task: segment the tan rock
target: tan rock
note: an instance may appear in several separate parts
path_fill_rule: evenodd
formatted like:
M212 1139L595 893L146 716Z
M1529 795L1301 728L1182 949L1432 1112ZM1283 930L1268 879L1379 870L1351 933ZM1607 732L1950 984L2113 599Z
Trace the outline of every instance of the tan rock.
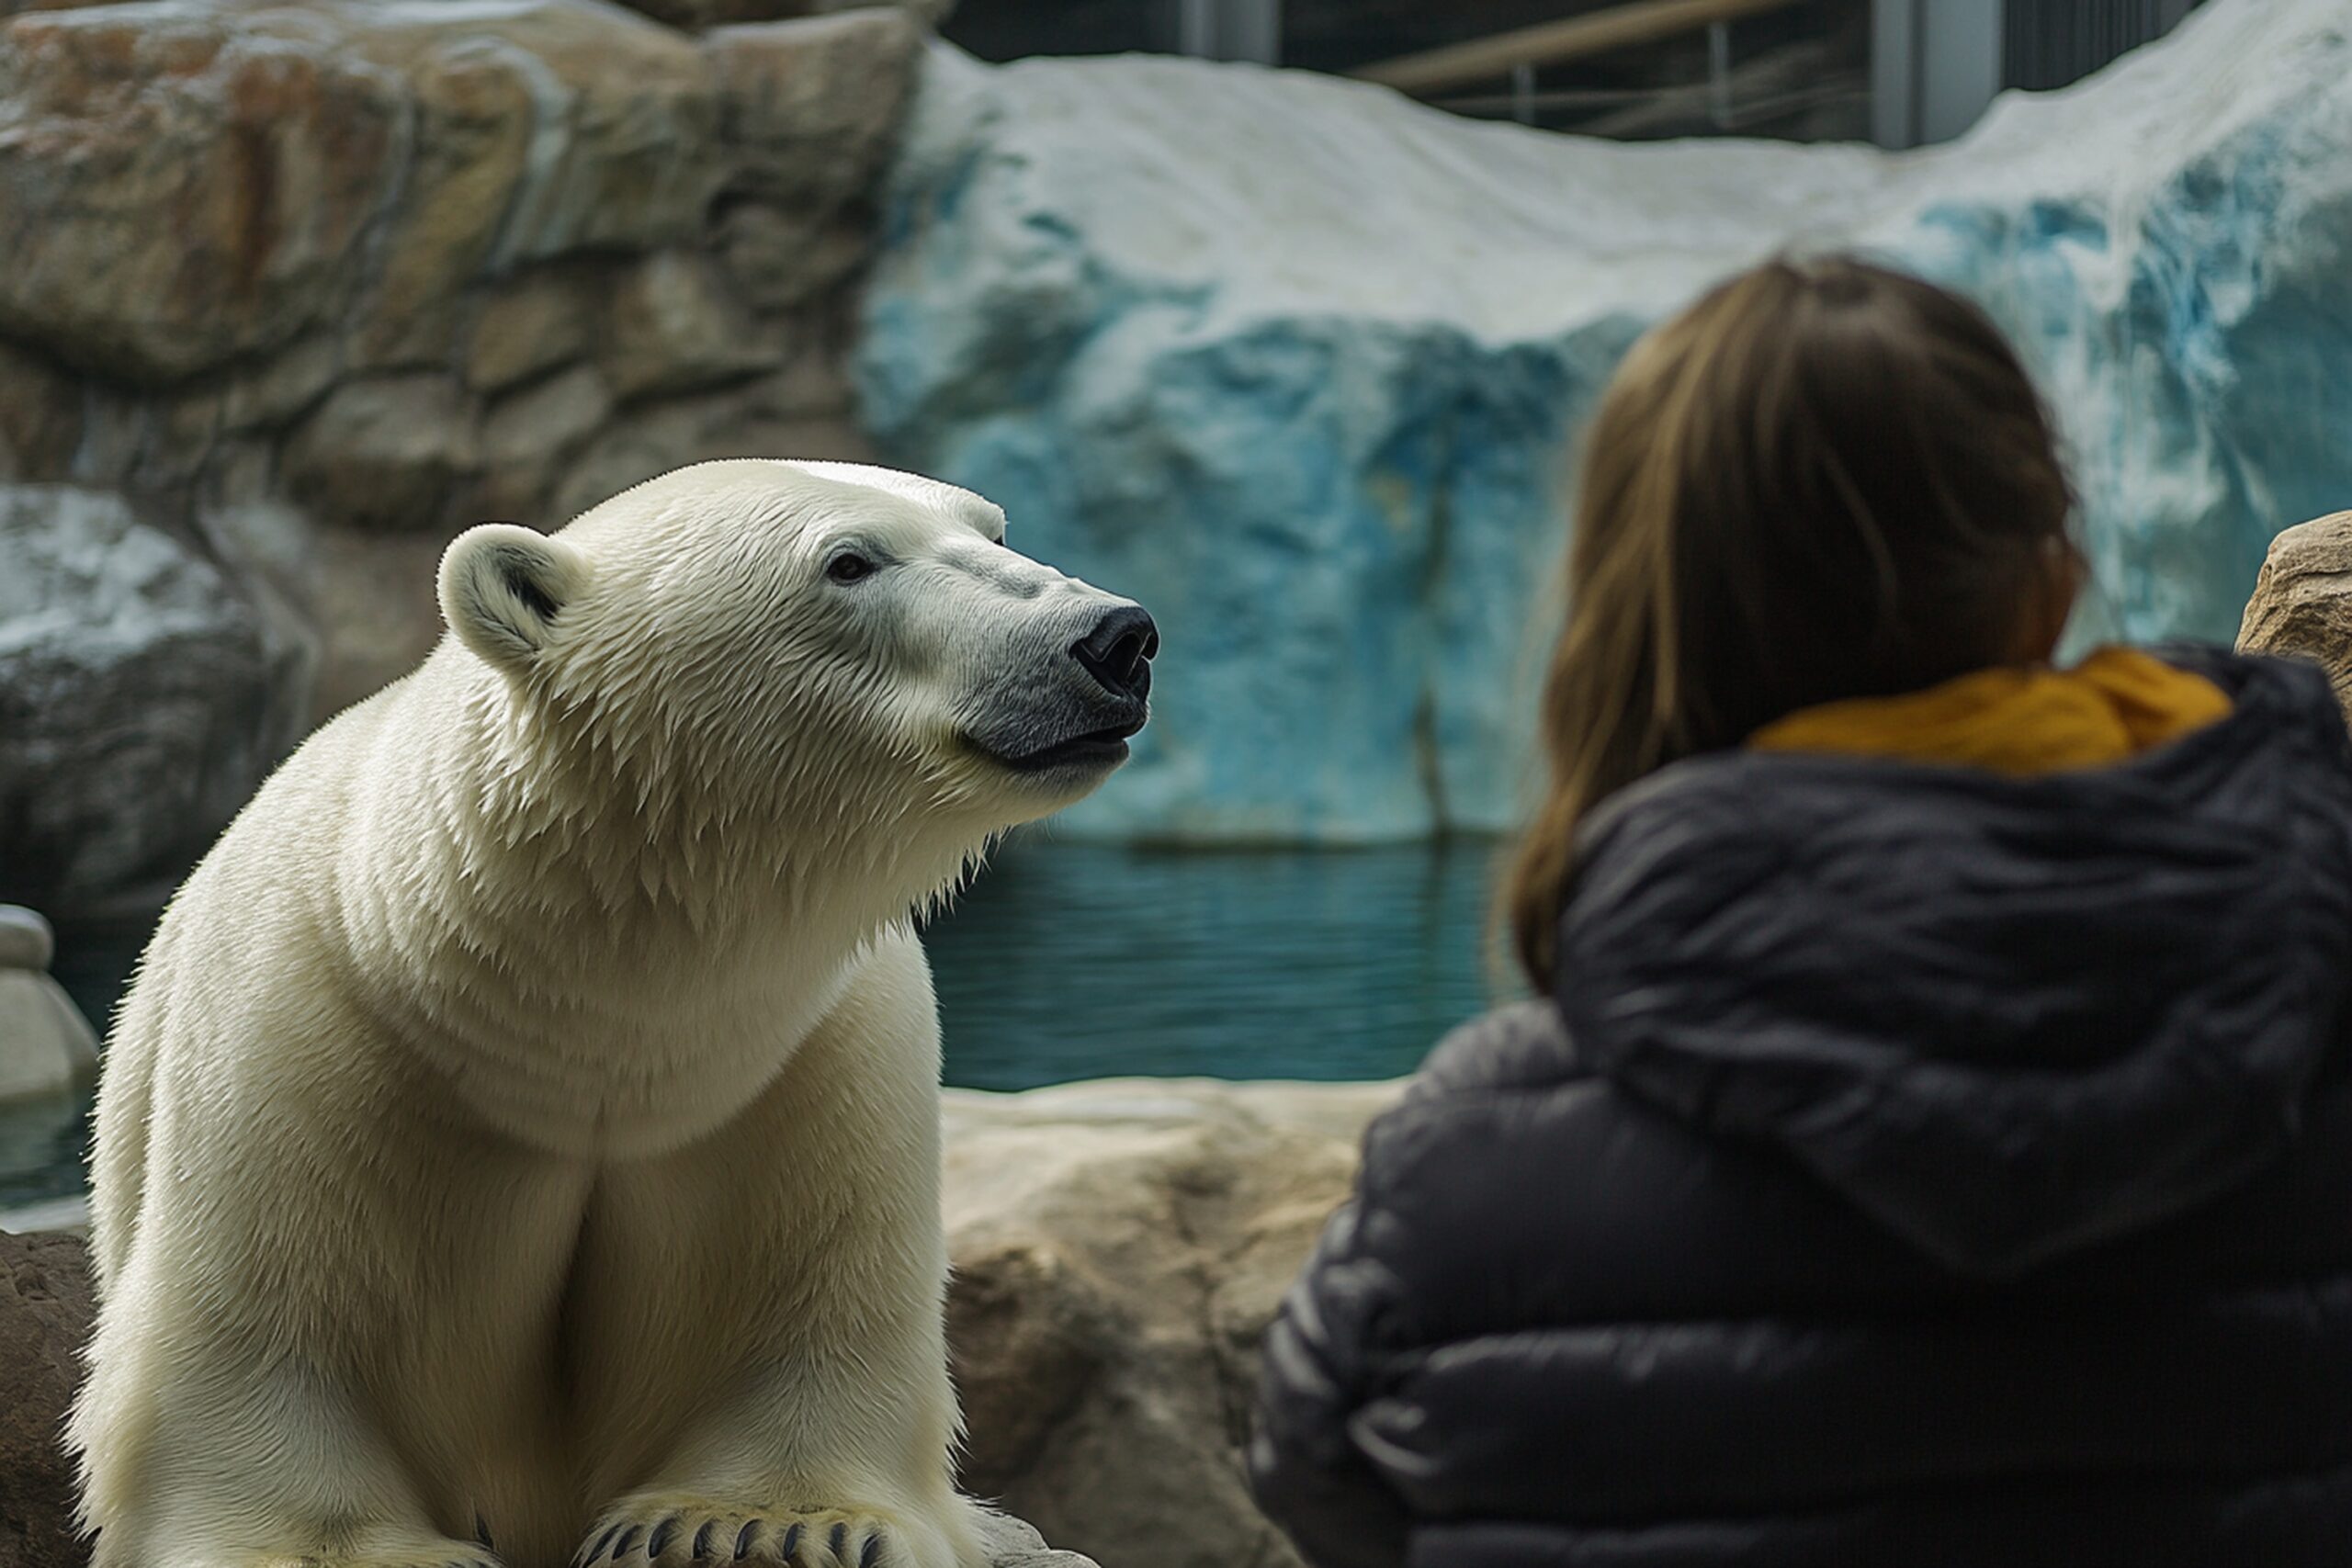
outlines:
M383 73L308 40L239 25L227 8L191 4L164 10L136 6L26 13L0 27L0 327L69 361L137 382L162 382L277 345L342 311L353 286L359 241L391 180L400 91Z
M581 365L541 380L495 402L484 420L481 450L486 460L492 465L544 464L567 453L610 417L614 402L594 368Z
M2352 510L2292 527L2275 537L2244 615L2237 646L2245 651L2308 659L2327 670L2348 719L2352 721Z
M491 261L500 268L582 250L642 251L683 243L694 238L724 172L718 147L718 113L711 73L692 39L618 8L578 0L537 0L510 6L467 8L460 21L428 6L401 7L398 25L440 31L459 28L522 58L535 94L533 141L523 178L506 214Z
M598 298L592 278L577 269L540 268L505 282L484 304L473 329L466 355L466 377L469 385L485 391L497 391L582 357L589 349Z
M752 389L732 388L727 391L642 404L623 410L564 471L551 497L552 516L566 519L628 487L687 463L729 457L782 457L860 462L876 460L870 441L853 422L842 416L777 417L760 411Z
M478 470L479 457L471 402L452 376L418 372L344 382L298 427L282 454L282 479L288 496L322 523L396 530L430 530L443 525L445 507L458 483Z
M279 424L316 402L341 375L344 367L341 345L334 334L322 330L299 340L259 362L239 367L228 378L221 393L220 425L224 431L244 431Z
M491 256L521 184L536 126L537 107L526 73L529 66L499 39L462 35L424 51L407 64L406 82L416 107L416 153L397 206L389 216L378 265L379 280L352 339L352 360L356 367L447 362L461 289Z
M760 311L778 311L795 308L842 284L863 265L871 242L870 227L863 219L850 220L838 216L815 220L759 199L722 202L713 225L712 241L734 292Z
M878 7L802 20L719 28L703 41L718 80L724 135L737 167L737 186L820 217L869 188L890 147L912 86L922 36L915 25L896 7Z
M855 390L842 355L819 339L795 334L797 344L783 368L745 388L746 403L770 418L781 420L837 419L854 421L856 405Z
M628 269L614 286L597 349L606 382L622 400L681 391L748 377L781 367L784 344L780 334L752 321L709 257L697 252L664 251Z
M890 5L893 0L622 0L631 7L672 27L697 31L726 25L770 21L842 10ZM954 11L955 0L898 0L899 7L928 26L936 28Z
M312 529L305 608L309 620L322 630L323 644L311 716L315 725L415 668L433 649L444 629L435 592L438 560L456 527L433 532L397 534L328 525Z
M1298 1560L1250 1501L1239 1458L1251 1408L1257 1342L1324 1222L1349 1189L1363 1125L1397 1093L1396 1085L1236 1085L1204 1081L1106 1080L1005 1096L949 1091L945 1200L956 1273L950 1303L951 1334L972 1438L964 1473L1063 1545L1122 1568L1197 1568L1244 1561L1276 1568Z
M468 517L529 522L546 528L558 525L567 519L551 515L551 495L558 474L569 468L582 447L613 413L613 401L595 368L581 364L515 390L492 405L484 421L481 451L486 465L481 483L458 509Z
M58 479L65 478L83 433L84 399L75 381L40 356L0 342L0 478L18 479Z
M158 395L146 403L146 428L130 469L111 479L138 493L166 493L187 485L206 466L221 428L223 398L216 387L206 385Z
M93 1316L92 1291L84 1245L68 1235L0 1236L0 1568L67 1568L83 1561L73 1524L75 1499L72 1472L60 1449L58 1432L79 1376L78 1351Z

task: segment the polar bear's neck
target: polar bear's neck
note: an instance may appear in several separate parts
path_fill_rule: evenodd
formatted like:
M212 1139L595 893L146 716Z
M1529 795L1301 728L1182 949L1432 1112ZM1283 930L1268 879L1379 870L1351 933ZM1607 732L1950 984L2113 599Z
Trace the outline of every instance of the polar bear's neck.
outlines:
M375 868L345 894L368 906L356 926L382 947L379 967L405 975L413 1032L453 1074L519 1105L534 1128L601 1114L600 1106L651 1095L662 1082L695 1083L723 1096L729 1082L768 1075L831 1004L863 952L960 879L982 846L915 811L864 821L813 808L795 822L786 801L731 812L692 787L656 788L590 747L559 757L516 751L529 742L479 705L450 746L379 758L419 809L384 815L407 839L366 844L352 863Z

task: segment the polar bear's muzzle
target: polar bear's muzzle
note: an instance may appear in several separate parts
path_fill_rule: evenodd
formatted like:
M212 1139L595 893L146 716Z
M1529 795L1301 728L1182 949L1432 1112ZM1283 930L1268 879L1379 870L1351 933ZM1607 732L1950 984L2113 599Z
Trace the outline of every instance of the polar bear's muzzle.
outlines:
M1137 604L1112 600L1074 639L1054 638L1040 649L1046 668L1005 683L989 694L986 711L969 731L973 744L1000 764L1019 773L1035 774L1078 770L1106 773L1126 759L1129 740L1148 718L1152 660L1160 642L1154 619Z

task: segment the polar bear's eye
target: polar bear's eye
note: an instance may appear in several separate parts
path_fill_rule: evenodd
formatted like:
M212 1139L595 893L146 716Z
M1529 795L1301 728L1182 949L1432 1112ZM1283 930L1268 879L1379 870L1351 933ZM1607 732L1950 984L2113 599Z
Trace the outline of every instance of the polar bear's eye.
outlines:
M844 552L832 558L827 564L826 573L830 580L837 583L851 583L870 575L876 569L872 559L854 552Z

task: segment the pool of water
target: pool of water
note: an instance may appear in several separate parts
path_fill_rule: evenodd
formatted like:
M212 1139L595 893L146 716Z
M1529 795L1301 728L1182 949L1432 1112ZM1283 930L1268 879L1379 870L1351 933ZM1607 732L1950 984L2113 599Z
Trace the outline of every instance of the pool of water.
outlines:
M1412 1069L1443 1031L1488 1004L1482 940L1493 847L1474 843L1342 852L1208 852L1017 841L927 936L941 1005L948 1083L1001 1090L1114 1074L1339 1079L1392 1077Z
M944 1080L955 1085L1006 1090L1114 1074L1340 1079L1391 1077L1409 1071L1445 1030L1489 1002L1481 939L1493 848L1478 842L1346 852L1207 852L1061 843L1035 834L1009 844L980 881L927 929L945 1038ZM87 1100L0 1110L0 1211L81 1190ZM145 931L62 932L55 973L94 1021L107 1019L129 976Z

